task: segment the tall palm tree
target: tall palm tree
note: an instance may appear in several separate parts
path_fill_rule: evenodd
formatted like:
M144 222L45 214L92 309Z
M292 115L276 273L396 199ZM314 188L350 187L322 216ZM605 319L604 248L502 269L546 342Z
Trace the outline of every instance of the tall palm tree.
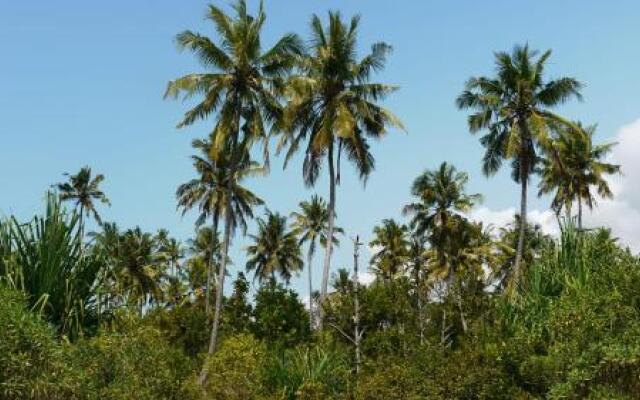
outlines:
M370 261L375 273L385 281L390 281L399 275L403 273L408 261L410 245L407 226L398 224L394 219L384 219L381 225L374 227L374 238L369 245L377 249Z
M311 24L311 53L299 60L299 74L290 79L287 92L289 100L285 115L287 130L281 137L278 150L288 147L284 166L305 140L306 146L303 168L304 181L309 186L314 185L319 175L322 164L325 158L329 174L329 195L327 237L333 237L335 229L336 186L340 181L340 158L343 151L354 164L361 178L366 181L374 166L374 158L370 151L368 139L378 139L384 136L390 126L403 127L398 118L377 103L398 88L394 86L370 82L372 73L383 69L390 46L382 42L374 44L370 54L361 59L357 58L356 53L359 18L354 16L349 23L345 23L338 12L330 12L328 26L324 27L319 17L314 14ZM321 301L326 297L333 244L329 241L326 248L321 289Z
M169 83L164 97L176 97L182 93L187 98L197 95L202 95L202 101L186 113L178 127L188 126L200 119L207 119L213 112L218 115L212 134L212 158L216 160L229 151L237 156L231 158L240 161L254 144L264 143L265 162L267 159L267 129L265 121L274 129L283 116L278 96L283 86L282 82L293 65L295 55L300 54L302 46L298 37L293 34L288 34L279 39L269 50L263 51L261 44L261 33L266 17L262 5L255 16L248 14L245 0L238 0L234 5L235 16L231 17L218 7L210 5L206 16L213 24L219 36L219 44L203 35L186 30L176 37L180 48L191 50L210 71L186 75ZM229 194L224 205L226 218L222 261L220 267L215 311L209 353L215 352L222 301L223 284L230 237L234 226L232 205ZM242 166L237 163L231 163L229 176L235 176L235 171ZM208 372L203 368L198 381L203 385ZM227 193L232 193L232 180L227 180Z
M78 173L74 174L65 173L64 176L68 177L68 181L53 185L59 192L60 200L73 202L79 216L80 238L83 238L84 232L84 215L91 216L100 224L102 223L100 216L95 207L95 200L103 204L110 205L110 203L104 192L99 187L104 179L104 175L98 174L92 178L92 172L90 167L84 166Z
M612 198L613 194L604 176L620 173L620 165L605 162L604 158L610 153L615 143L609 143L597 145L593 144L593 136L596 129L596 124L583 128L579 122L574 124L582 131L576 133L572 132L573 127L561 127L558 137L552 144L552 155L543 160L542 177L540 184L540 194L555 192L552 202L552 208L558 213L564 207L570 216L572 203L577 202L578 208L578 227L582 230L582 206L583 202L591 209L595 206L596 200L591 188L595 187L599 196L603 198Z
M246 263L246 271L255 271L255 278L262 282L269 279L274 283L276 273L288 284L293 274L297 273L302 269L303 263L299 242L295 230L289 230L287 224L287 217L267 210L266 219L257 218L257 234L248 236L253 240L253 244L247 247L248 259Z
M573 125L568 121L552 112L551 108L568 100L573 97L580 98L581 83L572 78L564 77L546 81L544 75L544 68L551 53L549 49L538 57L538 52L530 50L528 45L514 47L512 53L500 52L495 53L496 67L496 77L474 77L467 81L465 89L457 99L457 106L461 109L473 109L467 120L472 134L485 129L489 131L480 139L486 151L483 160L483 170L486 175L491 175L497 172L505 159L511 161L513 179L521 185L521 206L520 214L523 219L522 229L520 233L512 283L517 284L521 274L521 264L524 247L524 228L526 224L528 182L539 161L538 146L548 146L550 141L549 124Z
M404 206L403 214L411 216L411 225L417 236L426 236L436 253L436 259L440 267L444 267L445 261L445 250L448 244L453 238L452 231L459 220L462 213L469 211L482 197L478 194L468 194L464 192L469 178L466 173L457 171L455 167L444 161L437 170L427 170L415 179L410 192L418 201Z
M326 247L328 224L328 211L326 203L319 195L313 195L310 201L304 201L299 203L300 211L293 212L291 216L293 219L292 227L298 233L300 246L308 242L307 259L308 278L309 292L309 308L310 326L313 330L313 305L312 262L318 241L322 247ZM334 234L342 234L343 230L339 227L334 227ZM332 241L335 246L339 245L338 238L334 236Z

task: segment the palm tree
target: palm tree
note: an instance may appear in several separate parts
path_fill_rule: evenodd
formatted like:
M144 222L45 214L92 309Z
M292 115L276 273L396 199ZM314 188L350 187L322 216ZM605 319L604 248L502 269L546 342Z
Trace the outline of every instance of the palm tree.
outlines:
M311 186L316 182L325 157L329 173L329 194L327 236L333 237L335 229L336 186L340 181L340 160L343 149L364 182L374 168L374 159L369 149L368 138L378 139L385 135L389 126L403 127L398 118L376 103L398 88L392 86L370 82L372 73L383 69L390 46L384 43L373 44L371 53L361 59L357 59L356 49L359 18L354 16L349 24L343 22L338 12L330 12L328 27L323 27L320 17L313 15L311 25L311 54L300 59L298 75L291 78L287 89L289 101L285 114L287 130L281 137L278 150L288 146L285 162L285 167L302 142L307 141L303 166L303 175L306 185ZM329 241L326 248L321 289L321 302L326 297L333 244Z
M374 227L374 239L370 242L370 246L378 249L370 260L373 269L377 275L386 281L390 281L404 272L408 260L410 244L408 237L408 230L407 226L398 224L394 219L383 219L382 225Z
M213 258L216 253L218 234L218 223L225 206L224 200L227 192L225 182L230 169L227 160L214 160L211 150L212 146L210 141L204 140L194 140L191 146L200 153L191 156L194 169L198 172L198 177L192 179L177 188L176 193L178 208L182 210L183 215L197 206L199 214L195 224L198 229L210 217L212 221L211 230L202 232L208 234L210 251L206 253L209 257L204 258L206 269L206 282L205 291L206 295L205 306L207 315L210 315L210 299L211 285L213 281Z
M100 189L100 185L104 179L104 175L98 174L92 178L91 168L85 165L79 172L74 175L67 173L63 175L69 178L67 182L63 182L53 185L59 192L60 200L73 202L79 217L80 237L82 240L84 233L84 220L85 212L87 216L92 215L95 220L100 224L102 223L100 216L95 207L95 200L103 204L110 205L109 201L105 194Z
M417 198L417 202L406 205L403 210L403 214L411 216L411 225L417 236L428 236L429 241L436 254L436 259L442 269L445 263L445 249L453 237L452 233L462 213L469 211L482 197L478 194L465 194L465 188L469 178L466 173L457 171L455 167L444 161L437 170L427 170L414 180L411 191L412 195Z
M612 198L613 194L604 176L620 173L620 166L602 161L611 151L615 143L609 143L598 145L593 145L593 136L597 126L592 125L585 128L579 123L575 123L576 127L580 128L582 132L572 132L573 127L561 127L558 137L552 144L552 155L543 161L542 176L540 184L540 195L556 191L552 201L552 207L559 215L560 211L564 206L569 216L571 212L571 206L576 201L578 205L578 227L582 230L582 201L592 210L596 202L596 199L590 188L595 187L599 196L603 198Z
M234 4L235 16L231 17L218 7L210 5L206 17L213 23L220 38L220 45L205 36L189 31L184 31L177 36L179 47L191 50L211 72L189 74L169 83L164 97L177 97L182 92L186 98L202 94L203 100L186 113L178 127L188 126L200 119L204 119L217 112L217 120L212 133L211 157L217 162L225 153L236 154L229 159L237 161L229 164L229 176L236 177L236 170L242 169L241 161L249 157L244 155L255 144L263 142L266 163L268 146L266 120L274 130L283 116L278 95L283 87L282 82L293 65L295 55L300 54L302 48L299 38L293 34L288 34L279 39L273 47L263 53L261 43L261 33L266 17L262 5L255 17L248 14L245 0L239 0ZM226 219L222 261L220 267L215 311L209 353L215 352L222 302L223 284L230 237L234 226L232 204L230 200L235 179L228 179L227 184L227 199L224 204ZM201 385L206 381L207 372L204 366L198 380Z
M117 264L118 262L117 278L120 282L119 286L128 301L137 305L139 313L143 313L145 305L150 302L159 302L162 298L162 293L159 282L163 276L163 272L159 267L153 235L137 227L124 231L119 240Z
M315 252L317 243L320 242L321 246L326 247L328 224L328 211L326 203L319 195L313 195L310 201L304 201L299 203L300 211L291 213L293 220L292 226L299 236L299 244L308 243L307 257L307 261L309 292L309 306L310 326L313 330L313 303L312 266L312 262ZM342 229L334 226L334 233L339 234L343 233ZM335 235L332 241L335 246L340 243Z
M274 284L276 272L288 284L293 274L299 272L303 265L299 243L295 230L287 230L287 217L267 210L266 219L257 218L257 234L248 236L253 240L253 244L247 247L247 254L249 258L246 263L246 271L255 271L254 279L258 279L261 283L269 278Z
M485 129L489 132L480 139L486 151L483 160L483 170L486 175L491 175L497 172L505 159L510 160L512 168L512 178L521 185L521 207L520 214L523 219L522 230L519 238L515 266L513 273L513 283L517 285L521 272L521 264L524 247L524 228L526 224L528 182L538 163L539 159L537 147L547 147L550 141L549 124L573 125L549 109L574 97L581 98L580 93L581 83L572 78L564 77L548 81L544 80L544 68L552 51L548 50L538 57L538 52L531 50L526 46L515 46L512 53L500 52L495 53L496 65L496 76L491 78L487 77L474 77L467 81L465 89L457 99L457 106L461 109L470 109L474 112L468 116L469 129L473 133Z
M219 266L221 246L218 233L215 227L202 227L197 229L195 238L189 240L188 245L189 252L197 261L191 258L190 265L192 269L200 265L205 265L204 274L205 280L204 284L205 300L205 311L207 316L210 316L211 306L211 293L214 267L217 265Z

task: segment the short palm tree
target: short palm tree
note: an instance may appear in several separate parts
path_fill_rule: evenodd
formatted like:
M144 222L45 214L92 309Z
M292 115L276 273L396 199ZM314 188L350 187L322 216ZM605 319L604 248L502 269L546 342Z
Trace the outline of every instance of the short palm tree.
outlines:
M482 197L478 194L468 194L464 192L469 178L466 173L457 171L453 165L443 162L437 170L427 170L415 179L412 186L411 193L418 201L404 206L403 213L411 217L411 225L417 236L426 236L436 253L436 260L443 268L445 263L445 250L453 237L452 231L455 227L462 213L469 211Z
M117 260L117 278L120 282L119 285L127 301L136 305L140 314L144 312L144 306L150 302L158 302L162 300L162 294L160 282L164 272L159 268L153 235L137 227L126 231L120 236Z
M205 265L204 275L205 311L207 315L210 315L211 307L211 294L214 276L214 268L219 265L221 250L221 245L218 234L214 227L202 227L196 230L196 235L194 239L190 239L188 243L188 251L192 257L189 264L192 268L201 265Z
M550 141L549 124L572 125L569 121L552 112L552 108L574 97L579 98L582 85L575 79L566 77L545 81L544 68L551 53L549 49L538 57L538 52L530 50L528 45L514 47L512 53L500 52L495 53L496 65L496 77L474 77L467 81L465 89L457 99L457 106L462 109L470 109L474 112L468 116L469 129L473 133L483 130L487 130L481 141L486 150L483 160L483 172L488 175L496 173L504 160L511 160L512 176L521 186L521 208L520 213L523 219L522 227L526 226L527 200L527 189L529 180L539 161L538 148L548 146ZM521 230L513 274L513 283L517 284L521 275L521 262L524 249L524 230Z
M247 271L254 271L254 277L261 282L270 279L274 284L276 273L288 284L292 276L302 269L303 263L296 231L288 229L287 217L267 210L266 219L257 218L257 234L248 236L254 241L247 249L248 259L246 265Z
M581 132L572 132L573 127L562 127L557 139L552 142L552 154L543 161L542 176L540 184L540 194L554 193L552 208L559 214L563 207L570 216L572 204L577 201L578 209L578 227L582 230L582 207L583 201L590 210L594 207L596 200L591 188L595 187L599 196L603 198L612 198L613 194L604 176L620 173L620 165L605 162L604 158L610 153L615 143L609 143L598 145L593 144L593 137L597 126L593 125L583 128L580 123L575 123Z
M295 55L300 54L302 46L298 37L293 34L288 34L279 39L273 47L263 52L261 44L261 34L266 18L262 5L255 17L248 13L245 0L237 0L234 5L235 16L230 16L218 7L210 5L205 17L212 22L219 36L219 44L203 35L186 30L176 37L180 48L191 50L210 71L186 75L169 83L164 97L176 97L183 93L186 98L201 94L203 100L187 112L178 127L188 126L199 120L207 119L211 114L216 113L217 119L212 135L211 157L216 161L224 154L230 152L237 155L231 158L239 163L230 163L230 176L236 176L235 171L241 168L241 160L254 144L264 143L265 162L268 148L268 130L265 122L276 128L283 114L279 101L283 81L293 65ZM230 236L234 226L232 204L228 199L224 204L226 219L222 262L220 268L215 313L209 350L210 354L215 351L222 303L222 291ZM197 380L203 385L207 376L206 366ZM232 180L227 180L227 194L232 192Z
M377 250L370 260L374 272L385 281L389 282L404 272L408 262L410 245L407 226L398 224L394 219L385 219L380 226L373 227L374 239L370 242L370 246Z
M306 147L303 168L304 181L309 187L315 184L325 159L328 166L329 180L329 194L327 236L333 238L335 227L335 210L336 198L335 189L340 180L340 158L343 151L354 164L361 178L365 181L374 167L374 158L370 151L368 140L382 138L390 127L403 127L398 118L377 103L398 88L393 86L370 82L372 73L383 69L390 46L384 43L373 44L371 53L361 59L356 58L356 49L359 18L354 16L349 23L345 23L338 12L330 12L328 26L324 27L319 17L314 15L311 24L311 45L310 54L300 59L299 74L291 78L287 90L289 101L285 114L287 131L281 138L278 149L288 147L285 164L305 141ZM328 242L326 248L321 289L321 301L326 298L333 242Z
M92 216L100 225L102 221L95 207L95 202L98 201L103 204L110 205L110 203L104 192L99 187L104 179L104 175L98 174L92 178L92 172L90 167L84 166L78 173L74 174L65 173L64 175L68 177L68 181L59 183L53 186L59 191L59 196L62 201L66 201L73 202L80 219L79 224L81 233L80 237L82 238L84 233L84 219L85 215Z
M307 258L308 279L309 291L309 310L311 329L313 329L313 303L312 266L312 262L318 242L322 246L326 248L328 225L328 211L326 203L319 195L313 195L310 201L304 201L299 203L300 211L293 212L291 216L293 219L292 227L298 233L300 245L308 243ZM342 229L334 226L334 233L339 234L343 233ZM334 235L333 241L333 245L339 245L338 238Z

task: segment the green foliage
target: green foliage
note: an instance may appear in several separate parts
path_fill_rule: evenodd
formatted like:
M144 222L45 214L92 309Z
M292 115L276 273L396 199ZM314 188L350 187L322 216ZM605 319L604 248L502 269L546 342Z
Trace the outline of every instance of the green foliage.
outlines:
M64 354L65 346L57 342L52 329L36 315L29 311L23 294L0 284L0 325L2 329L0 336L0 398L10 400L15 399L52 400L72 399L77 387L77 383L66 363Z
M295 349L287 351L281 354L272 354L265 368L267 386L277 393L282 393L282 399L314 399L335 398L345 391L348 385L349 370L343 356L334 349L326 349L320 346L310 347L305 344Z
M135 317L125 315L121 318L117 318L111 327L112 331L106 331L96 337L79 342L72 354L73 366L83 374L82 393L86 399L111 399L115 400L126 399L185 399L191 393L186 383L196 365L177 348L171 347L158 330L140 321Z
M30 307L46 316L61 334L74 338L82 335L85 329L94 327L97 320L94 291L99 279L99 274L104 265L103 258L94 254L83 254L83 247L76 213L69 213L63 208L54 194L48 193L45 214L37 217L24 225L13 218L2 223L2 262L0 266L0 276L11 286L24 292Z
M227 338L221 345L221 349L206 359L205 363L208 373L208 378L203 386L207 398L223 400L251 400L260 398L264 390L262 384L264 363L266 358L266 349L263 343L247 334L240 334Z
M261 286L255 296L254 321L252 331L257 338L276 346L290 347L309 339L310 333L307 313L300 301L296 292L272 281Z

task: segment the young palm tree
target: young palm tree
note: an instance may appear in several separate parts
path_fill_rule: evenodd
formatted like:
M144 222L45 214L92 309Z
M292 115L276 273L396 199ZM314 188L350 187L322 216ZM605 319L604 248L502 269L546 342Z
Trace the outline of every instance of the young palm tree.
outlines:
M73 202L79 216L80 238L83 238L84 230L84 215L91 216L100 224L102 223L100 216L95 207L95 200L103 204L110 205L109 201L105 194L100 189L100 185L104 179L104 175L98 174L92 178L91 168L85 165L79 172L74 175L67 173L63 175L69 177L68 181L59 183L53 186L59 191L60 200Z
M270 279L274 284L276 273L288 284L292 276L300 271L303 265L300 247L295 230L288 230L287 223L287 217L267 210L266 219L257 218L257 234L249 236L253 240L253 244L247 247L248 259L246 265L247 271L254 271L254 278L262 282Z
M219 266L221 245L218 234L213 227L202 227L197 229L195 238L189 240L188 247L189 252L193 257L189 263L192 268L196 267L200 265L204 265L204 277L205 309L207 316L210 316L211 306L211 294L213 283L215 266ZM202 289L201 285L198 289Z
M328 224L328 211L326 203L319 195L313 195L310 201L304 201L299 203L300 211L291 213L293 220L292 226L299 236L299 244L308 243L307 258L308 279L309 291L309 313L311 330L313 327L313 305L312 262L318 241L322 247L326 247ZM342 229L334 226L334 234L340 234L344 233ZM335 235L332 244L337 246L340 243Z
M552 51L548 50L538 57L538 52L531 50L526 46L515 46L512 53L501 52L495 53L496 65L496 76L491 78L487 77L473 77L466 84L466 88L457 99L457 106L462 109L470 109L474 111L468 118L469 129L473 133L485 129L489 132L480 140L486 150L483 160L483 172L488 175L495 174L505 159L511 161L513 179L521 185L521 207L520 214L523 219L513 274L513 283L517 285L521 274L521 264L524 247L524 228L526 224L528 182L538 163L539 159L537 147L548 146L550 141L549 124L573 125L549 109L574 97L580 98L581 83L572 78L564 77L547 81L544 76L544 68Z
M398 224L394 219L386 219L382 221L382 225L374 227L374 239L370 242L370 246L378 249L372 257L370 262L376 274L385 281L390 281L399 275L403 273L408 261L410 245L407 226Z
M371 53L361 59L356 58L356 49L359 18L354 16L348 24L344 22L338 12L330 12L328 27L323 27L320 17L313 15L311 25L311 54L301 58L299 65L299 75L291 78L287 89L289 101L285 114L287 133L282 135L278 150L288 146L285 164L306 140L306 147L303 168L304 181L309 186L314 185L319 175L322 164L325 159L328 166L329 180L329 194L327 236L333 237L335 229L336 186L340 181L340 158L343 151L354 164L361 178L365 180L374 168L374 159L369 149L368 138L378 139L384 136L389 126L402 127L398 118L377 103L397 87L370 82L372 73L383 69L390 46L384 43L373 44ZM330 240L326 245L321 292L321 301L326 297L333 245Z
M437 170L428 170L416 178L412 186L411 193L419 201L405 206L402 213L411 216L411 225L417 236L427 236L432 247L436 253L436 259L442 269L445 263L445 249L453 238L452 231L455 227L461 214L471 209L482 197L478 194L465 194L465 188L469 178L466 173L457 171L453 165L443 162Z
M178 127L188 126L200 119L204 119L217 112L217 120L212 133L212 158L217 162L221 155L230 151L238 156L231 159L242 160L253 144L264 143L265 163L267 160L267 129L265 121L274 128L282 115L278 94L282 87L282 82L293 65L295 55L300 54L302 48L299 38L293 34L288 34L279 39L273 47L266 51L261 50L261 33L266 17L261 5L256 17L248 14L245 0L239 0L233 5L236 15L232 17L216 6L210 5L206 17L213 23L220 38L219 44L204 36L190 31L184 31L177 36L178 45L195 53L205 67L211 68L210 72L189 74L169 83L164 97L176 97L182 93L186 98L202 94L203 100L186 113ZM226 215L222 262L220 268L215 313L209 352L215 352L222 299L223 283L230 237L234 222L231 217L235 213L228 194L224 206ZM234 176L241 165L232 162L229 175ZM206 368L202 369L198 382L203 385L207 375ZM232 192L233 180L227 180L227 194Z
M542 176L539 195L555 192L552 202L552 208L559 214L563 206L569 216L571 212L571 206L576 201L578 205L578 227L582 230L582 207L583 201L591 210L597 201L590 188L595 187L599 196L603 198L612 198L613 196L604 175L618 174L621 166L602 161L609 154L615 143L597 145L592 144L596 126L594 125L583 128L579 122L574 125L582 130L579 132L572 132L573 127L562 127L558 137L552 144L553 154L543 161Z

